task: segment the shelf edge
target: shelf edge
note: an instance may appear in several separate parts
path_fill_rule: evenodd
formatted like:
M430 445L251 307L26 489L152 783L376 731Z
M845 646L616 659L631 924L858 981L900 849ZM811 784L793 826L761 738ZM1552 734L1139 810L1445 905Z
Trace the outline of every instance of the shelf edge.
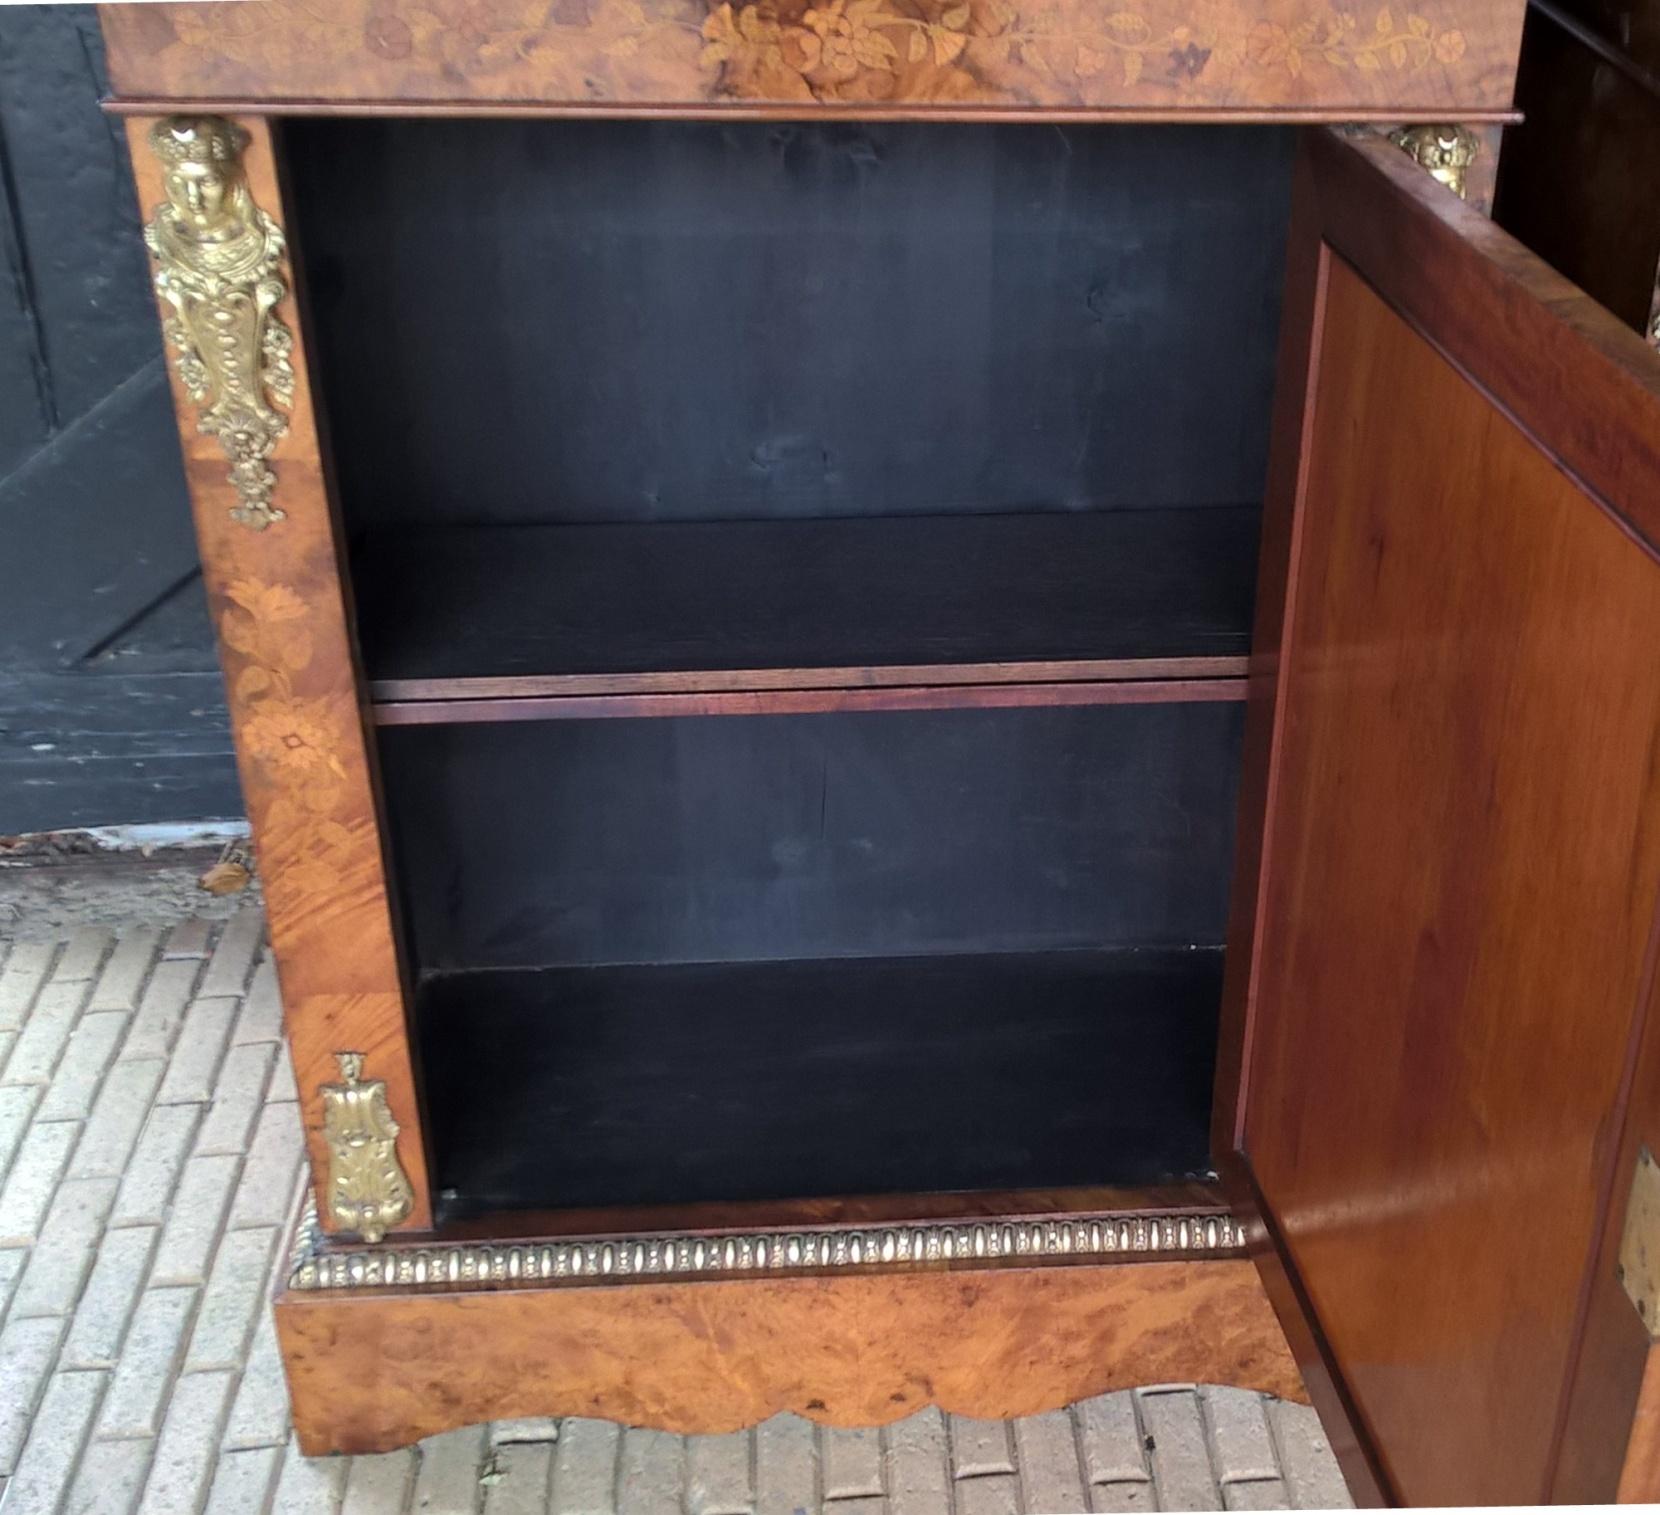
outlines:
M377 701L373 708L374 722L381 726L482 723L539 720L883 712L913 710L1048 708L1133 704L1240 702L1247 698L1248 680L1241 674L1222 677L1134 678L1016 682L783 688L737 690L463 697Z

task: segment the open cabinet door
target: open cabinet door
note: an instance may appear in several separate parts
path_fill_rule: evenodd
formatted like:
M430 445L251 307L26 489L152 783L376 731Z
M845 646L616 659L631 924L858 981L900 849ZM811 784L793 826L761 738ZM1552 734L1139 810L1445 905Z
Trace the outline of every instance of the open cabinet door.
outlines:
M1260 1217L1264 1272L1360 1499L1421 1505L1613 1498L1637 1408L1649 1332L1615 1272L1642 1120L1660 1115L1660 1047L1642 1045L1652 1017L1660 851L1660 361L1640 340L1384 143L1308 132L1299 164L1253 686L1216 1146L1241 1208Z

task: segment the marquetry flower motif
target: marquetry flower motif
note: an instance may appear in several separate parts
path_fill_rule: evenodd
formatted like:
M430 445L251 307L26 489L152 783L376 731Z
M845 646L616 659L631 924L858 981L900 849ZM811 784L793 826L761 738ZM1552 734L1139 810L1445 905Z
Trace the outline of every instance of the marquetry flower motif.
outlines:
M1301 75L1311 63L1322 62L1332 68L1371 72L1416 70L1434 62L1451 65L1463 56L1467 42L1462 32L1456 28L1439 30L1424 16L1409 12L1399 18L1386 6L1377 13L1370 29L1362 28L1353 14L1338 12L1288 28L1269 21L1258 21L1247 37L1247 57L1260 68L1282 68L1294 77Z
M262 813L265 823L296 862L320 866L322 880L327 880L327 869L343 855L338 849L350 843L350 834L333 816L342 799L347 775L337 756L330 750L331 728L303 706L271 699L246 712L241 725L242 748L272 784Z
M892 72L899 53L897 47L876 22L882 11L883 0L833 0L827 5L811 8L804 13L805 28L802 37L806 73L820 64L838 77L853 77L862 66Z
M242 727L245 744L250 752L290 781L311 785L321 782L325 791L332 791L346 777L344 768L330 749L332 734L327 723L318 718L308 703L277 695L255 698Z
M245 757L270 779L274 794L294 800L304 811L319 815L333 811L343 792L348 775L335 750L338 740L324 699L305 694L296 686L295 676L310 666L314 654L307 603L288 586L243 578L227 585L219 632L225 647L240 657L231 674L231 693L237 709L239 735Z
M1458 61L1467 45L1460 30L1438 28L1424 15L1383 7L1364 28L1354 13L1332 10L1291 27L1264 20L1247 27L1237 8L1214 0L1191 0L1175 25L1161 25L1139 9L1052 8L1026 21L1008 0L836 0L804 5L802 0L757 0L747 5L720 0L702 24L702 65L720 70L719 91L740 98L822 99L987 97L1003 93L1019 99L1079 97L1083 81L1114 71L1127 86L1157 82L1180 93L1215 68L1283 71L1297 78L1313 65L1363 72L1402 71Z
M230 654L230 687L250 804L259 828L261 851L269 877L280 873L285 885L304 891L331 887L360 854L352 832L339 816L349 793L349 776L340 755L341 732L329 698L308 693L297 680L313 663L314 648L308 603L288 585L241 578L227 585L219 620L220 638Z
M901 14L886 0L829 0L805 6L798 0L769 0L737 6L725 0L711 11L701 27L703 67L721 68L723 89L738 96L769 95L786 99L843 98L880 98L893 93L902 67L919 64L949 74L968 46L971 3L948 4L925 13ZM962 72L962 83L972 83L972 76Z
M1171 69L1174 74L1195 78L1202 74L1211 55L1211 49L1202 48L1190 40L1185 45L1172 49L1169 56Z
M700 60L705 67L717 67L726 62L743 60L767 68L787 68L783 50L784 30L776 20L762 15L756 5L749 5L736 12L728 2L713 11L702 25L701 34L704 42Z
M305 54L322 82L345 61L389 64L440 93L466 93L469 79L508 75L548 98L710 98L784 103L907 101L1063 105L1122 99L1237 99L1250 75L1305 77L1324 72L1378 77L1458 64L1468 49L1465 33L1436 19L1455 9L1451 0L1411 0L1349 10L1318 0L1263 6L1241 0L913 0L329 0L329 4L248 0L236 6L170 6L154 25L190 49L234 69L279 65L292 72L295 14L303 15Z

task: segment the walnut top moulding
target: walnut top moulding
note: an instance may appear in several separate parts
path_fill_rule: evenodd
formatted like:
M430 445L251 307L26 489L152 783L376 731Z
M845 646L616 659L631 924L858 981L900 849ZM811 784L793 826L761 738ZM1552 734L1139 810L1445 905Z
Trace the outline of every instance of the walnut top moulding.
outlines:
M235 3L102 5L116 109L144 111L173 106L274 112L513 111L556 114L810 115L1103 119L1508 120L1526 0L1100 0L503 0L332 0L239 0Z

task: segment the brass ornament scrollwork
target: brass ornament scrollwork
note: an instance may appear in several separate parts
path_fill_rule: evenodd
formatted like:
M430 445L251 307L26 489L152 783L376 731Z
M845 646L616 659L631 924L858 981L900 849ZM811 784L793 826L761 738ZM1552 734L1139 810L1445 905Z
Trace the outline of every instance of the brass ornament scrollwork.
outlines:
M1480 152L1480 139L1469 128L1448 124L1421 124L1402 128L1390 133L1390 140L1407 154L1435 179L1463 199L1467 197L1467 170Z
M247 136L228 121L214 117L174 117L158 122L149 135L149 144L164 166L167 198L145 229L145 239L155 258L155 287L164 305L164 333L173 350L180 379L200 411L198 430L217 439L231 463L229 477L238 495L232 518L259 531L284 517L271 501L276 480L267 460L289 423L280 409L293 403L292 335L274 312L287 293L282 274L285 240L278 224L252 202L241 162Z
M369 1244L379 1242L388 1230L408 1217L413 1207L413 1190L395 1154L399 1126L389 1110L384 1080L362 1078L363 1056L359 1052L336 1053L343 1082L321 1085L324 1133L330 1156L327 1202L330 1216L339 1228L360 1234Z

